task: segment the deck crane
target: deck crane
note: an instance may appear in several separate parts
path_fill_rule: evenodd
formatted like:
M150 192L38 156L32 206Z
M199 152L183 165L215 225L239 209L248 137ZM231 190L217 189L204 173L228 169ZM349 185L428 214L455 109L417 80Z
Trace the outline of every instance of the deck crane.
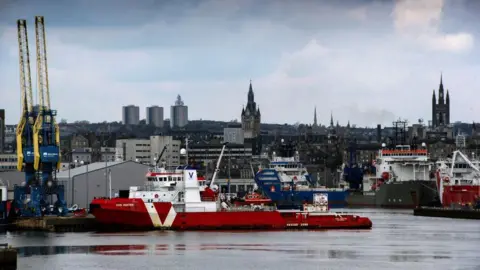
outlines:
M217 161L217 162L214 173L210 182L203 193L203 196L206 197L213 199L216 198L218 191L219 193L218 187L214 185L216 179L218 174L220 171L220 167L221 161L223 157L225 149L228 143L229 142L224 142L223 145L221 152Z
M42 197L40 202L43 214L51 214L64 215L68 213L64 196L64 185L59 185L56 179L56 171L61 168L60 157L60 136L59 127L55 120L56 110L51 109L49 87L46 44L46 38L44 16L36 16L35 20L37 59L37 75L38 107L38 115L35 121L33 138L34 142L34 168L41 172ZM57 201L53 202L53 195L56 195ZM54 203L53 208L49 207Z
M155 157L155 167L157 167L159 162L161 159L165 151L167 150L168 144L166 144L159 155L157 156L159 157Z

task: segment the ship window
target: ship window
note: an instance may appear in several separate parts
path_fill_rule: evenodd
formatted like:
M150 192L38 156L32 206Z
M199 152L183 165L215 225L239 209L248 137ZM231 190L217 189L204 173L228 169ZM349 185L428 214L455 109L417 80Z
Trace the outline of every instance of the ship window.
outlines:
M168 181L172 181L172 177L170 176L168 176Z

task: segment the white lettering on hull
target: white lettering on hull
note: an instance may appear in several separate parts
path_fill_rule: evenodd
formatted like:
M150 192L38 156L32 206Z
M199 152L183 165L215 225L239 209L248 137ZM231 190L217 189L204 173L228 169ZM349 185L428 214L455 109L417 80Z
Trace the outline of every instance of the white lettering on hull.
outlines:
M158 213L154 205L154 203L146 203L145 201L145 206L148 212L151 219L152 223L155 228L167 228L171 227L174 221L176 216L176 212L172 206L169 211L165 220L162 224L162 222Z

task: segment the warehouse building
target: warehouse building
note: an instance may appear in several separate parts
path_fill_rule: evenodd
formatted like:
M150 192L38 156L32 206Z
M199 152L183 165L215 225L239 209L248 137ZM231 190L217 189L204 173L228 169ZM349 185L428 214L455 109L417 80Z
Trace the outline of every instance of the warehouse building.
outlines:
M101 162L85 165L68 170L62 171L56 175L59 182L64 184L66 192L65 197L68 207L76 203L80 208L87 207L88 209L90 201L95 197L107 197L110 195L109 188L109 183L111 180L111 195L114 196L121 190L127 190L132 186L142 186L145 181L145 175L148 171L149 167L146 165L132 161L119 161L115 162Z

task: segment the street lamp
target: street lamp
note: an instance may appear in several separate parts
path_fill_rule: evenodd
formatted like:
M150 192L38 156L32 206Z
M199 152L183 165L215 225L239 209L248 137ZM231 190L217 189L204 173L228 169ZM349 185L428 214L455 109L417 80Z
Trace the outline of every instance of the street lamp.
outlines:
M70 165L69 168L69 178L71 182L72 188L72 206L74 203L74 197L75 199L74 190L75 190L74 185L74 181L75 177L74 176L71 180L70 177ZM78 160L73 160L75 168L77 166Z
M108 157L106 153L101 153L101 155L105 160L105 173L106 195L104 196L108 196L107 186L108 180L108 174L107 170L108 164ZM103 141L102 146L103 144L104 150L106 150L106 145L108 141L109 141L111 137L111 133L109 133L109 137Z
M88 162L84 162L83 160L79 162L83 165L85 164L86 166L86 208L88 208L87 205L88 207L89 197L89 177Z

